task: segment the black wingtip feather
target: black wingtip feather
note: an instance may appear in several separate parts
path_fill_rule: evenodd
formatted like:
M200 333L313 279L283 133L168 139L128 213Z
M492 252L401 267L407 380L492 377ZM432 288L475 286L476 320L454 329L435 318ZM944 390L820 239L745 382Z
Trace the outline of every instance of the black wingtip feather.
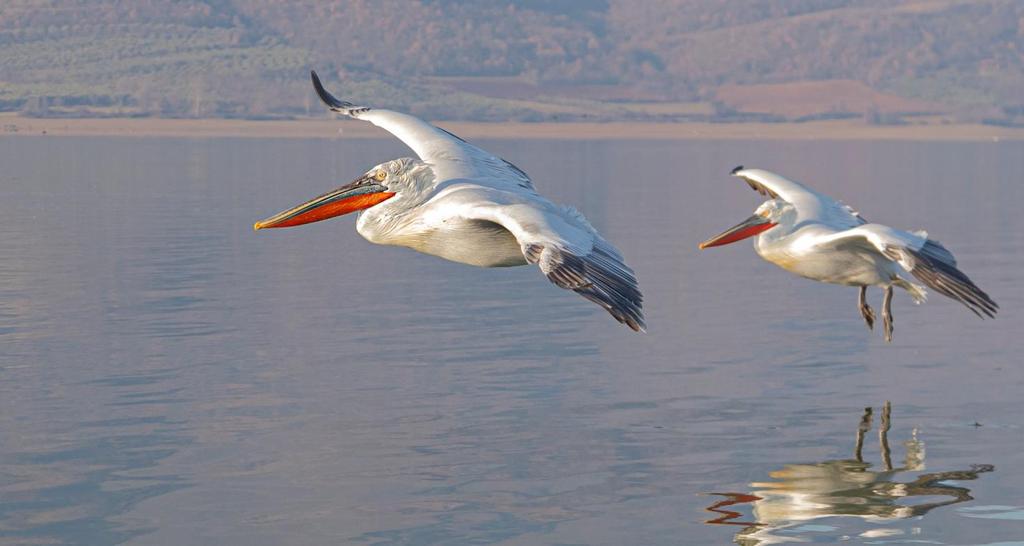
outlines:
M600 240L586 257L581 257L568 252L538 244L525 245L523 249L524 255L531 264L541 262L541 267L551 282L560 287L571 290L588 300L602 307L617 321L638 332L647 331L642 306L643 298L632 270L621 262L614 248Z
M943 295L960 302L979 317L994 318L999 308L998 304L986 293L974 284L969 277L957 268L951 254L938 241L928 240L919 251L910 251L916 261L910 273L927 286Z
M591 281L590 285L573 290L584 297L602 306L619 322L638 332L646 332L646 327L642 307L643 298L632 270L624 265L619 266L616 259L601 245L596 245L585 267L586 277Z
M318 96L327 106L333 110L339 110L344 111L352 107L352 104L342 101L335 97L324 88L315 70L311 70L310 75L315 90Z
M730 172L730 175L734 175L740 171L744 169L744 165L740 165L736 167Z

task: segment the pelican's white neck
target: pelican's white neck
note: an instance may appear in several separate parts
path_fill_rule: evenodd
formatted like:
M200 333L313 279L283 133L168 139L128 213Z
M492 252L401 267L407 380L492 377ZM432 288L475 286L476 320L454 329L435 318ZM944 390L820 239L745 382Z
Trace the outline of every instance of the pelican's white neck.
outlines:
M389 233L404 223L405 218L434 195L437 183L433 170L428 163L418 159L405 158L397 161L402 163L400 169L388 181L388 190L395 193L394 197L374 206L361 211L357 220L357 231L365 238L373 242L380 242Z

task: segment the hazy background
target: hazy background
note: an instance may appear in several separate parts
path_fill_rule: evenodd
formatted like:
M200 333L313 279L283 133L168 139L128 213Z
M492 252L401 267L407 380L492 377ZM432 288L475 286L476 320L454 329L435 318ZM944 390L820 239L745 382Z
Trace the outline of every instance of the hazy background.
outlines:
M342 2L251 0L3 0L0 11L0 110L39 116L132 116L279 118L323 115L309 88L307 69L316 68L345 96L440 119L485 120L652 120L773 121L852 117L879 124L972 122L1024 125L1024 2L1017 0L735 0L715 2L707 0L353 0Z

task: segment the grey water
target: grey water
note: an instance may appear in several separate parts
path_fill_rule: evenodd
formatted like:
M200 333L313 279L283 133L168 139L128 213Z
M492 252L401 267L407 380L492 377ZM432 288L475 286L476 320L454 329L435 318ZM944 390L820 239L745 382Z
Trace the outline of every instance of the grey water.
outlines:
M645 292L649 333L635 335L586 300L550 285L534 267L482 270L364 241L355 233L353 217L254 234L251 223L349 181L379 162L409 154L400 143L388 140L0 137L0 544L435 545L640 545L814 543L1024 545L1024 383L1021 273L1024 269L1024 142L692 141L481 141L529 173L542 194L580 209L628 258ZM870 221L928 231L955 253L963 270L1002 305L998 318L984 321L936 293L922 306L896 295L894 344L866 328L856 308L856 290L799 279L758 259L748 242L698 252L697 243L749 216L761 198L727 173L738 164L767 168L807 183L859 209ZM893 403L888 432L881 424L885 400Z

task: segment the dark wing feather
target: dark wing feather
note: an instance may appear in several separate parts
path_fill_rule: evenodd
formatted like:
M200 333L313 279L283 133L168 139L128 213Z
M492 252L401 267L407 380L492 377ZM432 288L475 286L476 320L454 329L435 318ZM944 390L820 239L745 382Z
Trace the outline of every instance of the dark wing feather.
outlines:
M999 307L990 296L978 287L961 271L956 266L956 262L951 253L938 241L928 239L920 250L902 249L887 249L886 254L903 251L912 256L912 263L909 272L928 287L950 298L960 302L981 318L983 314L993 319Z
M524 246L523 251L528 262L537 264L550 281L559 287L573 291L606 309L615 319L636 331L646 331L642 307L643 297L632 269L625 265L622 257L614 247L599 237L589 253L582 256L554 245L531 244Z
M349 102L340 100L325 89L315 71L311 71L311 79L316 92L321 100L331 110L349 116L369 111L370 107L357 106Z
M730 173L732 176L737 176L745 181L750 187L761 195L773 199L778 198L778 194L765 185L754 179L743 174L744 167L741 165L734 168Z
M778 194L770 189L766 186L750 178L745 177L741 176L741 177L753 190L757 191L760 195L768 197L772 199L778 198Z

